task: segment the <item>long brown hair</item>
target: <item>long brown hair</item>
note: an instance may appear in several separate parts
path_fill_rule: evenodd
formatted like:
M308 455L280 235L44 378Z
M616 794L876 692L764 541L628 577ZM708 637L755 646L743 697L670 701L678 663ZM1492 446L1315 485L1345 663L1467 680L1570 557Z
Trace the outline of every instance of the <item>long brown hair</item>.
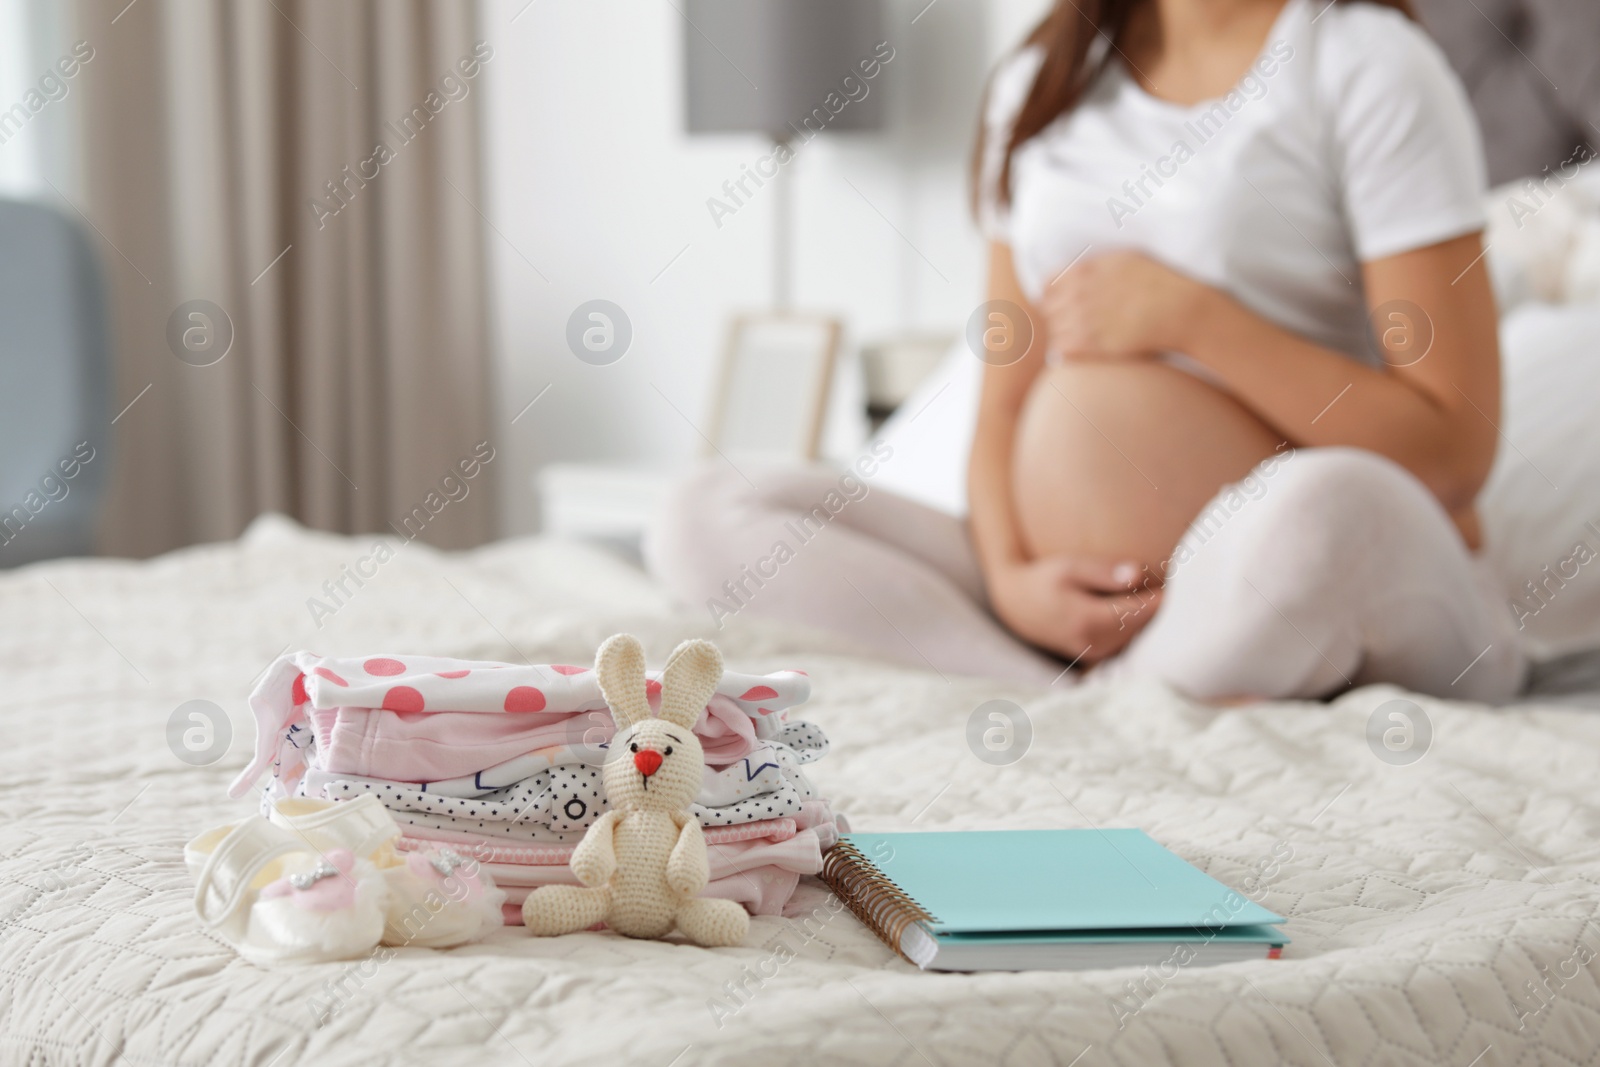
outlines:
M1131 16L1145 0L1056 0L1054 8L1027 36L1022 47L1042 46L1045 55L1029 92L1012 125L997 180L996 196L1001 204L1010 205L1011 163L1016 150L1062 115L1072 110L1113 59L1113 48L1105 48L1096 62L1090 63L1091 45L1102 34L1111 42L1121 42ZM972 198L975 213L982 196L981 184L985 150L985 124L981 115L971 164ZM1409 0L1362 0L1398 10L1415 21Z

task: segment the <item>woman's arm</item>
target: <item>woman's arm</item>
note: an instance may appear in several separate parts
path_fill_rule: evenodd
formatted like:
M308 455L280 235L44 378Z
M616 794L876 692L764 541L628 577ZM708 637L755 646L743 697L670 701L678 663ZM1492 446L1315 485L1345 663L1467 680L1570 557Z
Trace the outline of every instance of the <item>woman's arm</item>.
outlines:
M1003 301L1019 309L1026 322L1009 322L1009 310L992 309L990 329L1031 334L1031 343L1019 360L1001 366L1001 360L986 361L968 475L969 524L993 611L1017 636L1068 659L1093 664L1121 650L1155 614L1161 591L1151 588L1135 590L1142 575L1137 563L1058 557L1034 558L1019 529L1013 499L1013 453L1017 424L1026 398L1045 364L1043 322L1028 302L1016 278L1010 247L997 242L990 245L990 302Z
M1030 332L1033 341L1019 361L1003 366L987 362L983 373L978 416L969 463L968 496L972 533L980 564L986 576L1008 566L1022 564L1030 558L1018 528L1012 494L1013 449L1017 422L1026 396L1044 364L1042 335L1033 327L1039 320L1028 304L1015 275L1011 251L1009 246L996 242L989 247L989 301L1005 301L1023 310L1027 323L1006 323L1002 312L991 316L989 329Z
M1317 345L1262 318L1225 293L1188 278L1137 253L1118 252L1082 263L1057 281L1044 301L1052 342L1068 360L1143 358L1162 350L1185 352L1214 371L1240 401L1297 446L1357 446L1389 457L1415 474L1456 518L1471 539L1470 508L1494 461L1499 405L1499 358L1495 306L1478 234L1366 263L1363 268L1365 292L1388 365L1376 369ZM1429 332L1432 341L1421 355L1412 348Z
M1179 348L1216 371L1242 401L1291 440L1304 445L1354 445L1387 456L1414 473L1453 514L1469 509L1489 472L1496 450L1500 389L1497 313L1478 234L1367 263L1362 274L1375 330L1388 365L1379 369L1359 364L1274 326L1216 290L1207 290ZM1407 332L1415 344L1431 332L1431 345L1424 353L1407 350Z

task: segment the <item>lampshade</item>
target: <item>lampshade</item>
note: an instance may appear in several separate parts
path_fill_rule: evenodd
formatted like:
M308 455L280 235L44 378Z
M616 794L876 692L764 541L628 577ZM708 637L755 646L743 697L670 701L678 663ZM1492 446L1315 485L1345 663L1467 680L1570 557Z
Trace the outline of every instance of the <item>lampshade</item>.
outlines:
M883 124L882 64L893 43L885 41L882 0L686 0L685 52L686 120L690 133L761 132L778 139L809 135L806 131L878 130Z

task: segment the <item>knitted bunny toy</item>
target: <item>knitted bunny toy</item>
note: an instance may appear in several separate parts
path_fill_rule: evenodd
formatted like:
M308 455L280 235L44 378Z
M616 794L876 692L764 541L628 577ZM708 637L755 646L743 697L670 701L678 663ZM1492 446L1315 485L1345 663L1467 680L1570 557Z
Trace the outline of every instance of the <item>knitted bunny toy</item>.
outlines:
M700 825L687 809L699 793L704 765L703 749L692 731L722 675L722 660L715 646L704 640L685 641L671 654L662 674L659 717L653 717L648 703L643 649L631 634L610 637L597 652L596 675L617 727L601 774L611 808L591 826L574 852L569 866L583 886L544 886L527 896L523 906L524 925L537 937L580 931L602 921L618 933L637 938L661 938L676 928L702 946L731 946L741 943L750 926L747 912L734 901L696 897L709 882L707 849Z

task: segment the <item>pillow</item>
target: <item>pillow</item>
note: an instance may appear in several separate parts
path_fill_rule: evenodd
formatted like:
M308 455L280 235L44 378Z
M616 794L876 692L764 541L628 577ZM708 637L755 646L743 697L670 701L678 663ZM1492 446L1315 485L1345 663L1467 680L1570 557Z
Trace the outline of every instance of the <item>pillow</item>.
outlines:
M972 438L975 430L983 365L961 339L957 339L936 369L906 399L880 429L874 441L888 446L892 454L881 462L878 473L872 480L873 485L950 514L960 516L966 515L966 471Z
M1600 174L1590 169L1596 157L1586 146L1579 146L1561 166L1548 174L1505 184L1490 191L1486 201L1488 264L1501 315L1526 302L1573 303L1600 299Z
M1501 332L1504 363L1501 448L1480 500L1488 555L1534 657L1543 659L1573 651L1600 647L1600 421L1593 417L1600 390L1600 303L1559 305L1524 304L1503 318Z

